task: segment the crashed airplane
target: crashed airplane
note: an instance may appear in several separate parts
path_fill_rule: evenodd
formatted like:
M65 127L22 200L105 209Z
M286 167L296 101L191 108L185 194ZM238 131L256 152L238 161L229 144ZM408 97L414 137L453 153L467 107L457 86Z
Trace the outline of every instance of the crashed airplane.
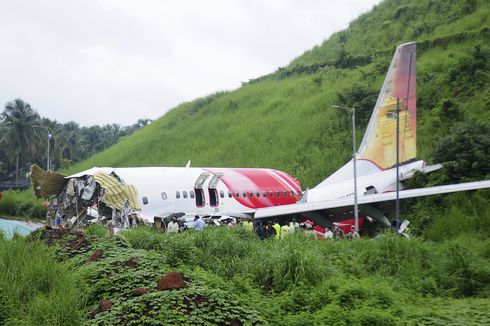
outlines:
M353 180L357 181L358 212L361 226L364 218L369 217L387 225L391 225L386 216L386 203L395 201L395 190L403 185L399 182L412 177L416 171L431 172L440 166L427 167L424 161L416 160L416 132L415 43L405 43L397 48L359 150L351 161L315 187L303 193L299 181L284 172L272 169L238 168L192 168L189 163L186 167L94 168L69 176L50 171L46 172L37 166L31 168L30 179L37 198L49 198L48 217L61 220L69 226L86 221L109 221L117 227L127 227L136 220L145 220L151 224L158 217L162 218L176 214L241 217L260 219L297 216L312 219L318 224L327 225L333 222L351 219L354 200ZM460 184L398 191L399 199L490 187L490 180ZM395 119L389 119L393 112L397 114L400 124L398 134ZM353 171L354 162L358 162L356 178Z

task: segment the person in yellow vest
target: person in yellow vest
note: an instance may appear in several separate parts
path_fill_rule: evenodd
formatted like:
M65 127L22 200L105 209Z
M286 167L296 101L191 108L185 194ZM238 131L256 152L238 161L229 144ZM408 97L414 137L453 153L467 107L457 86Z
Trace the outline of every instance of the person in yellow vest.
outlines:
M286 224L281 227L281 239L283 239L288 236L289 232L289 228L288 224Z
M274 237L275 240L279 240L280 238L280 234L281 228L280 224L276 221L274 221L273 229L274 228L276 232L276 233Z
M254 231L253 230L253 224L251 220L250 219L246 219L248 220L245 220L242 224L244 228L245 229L250 232Z

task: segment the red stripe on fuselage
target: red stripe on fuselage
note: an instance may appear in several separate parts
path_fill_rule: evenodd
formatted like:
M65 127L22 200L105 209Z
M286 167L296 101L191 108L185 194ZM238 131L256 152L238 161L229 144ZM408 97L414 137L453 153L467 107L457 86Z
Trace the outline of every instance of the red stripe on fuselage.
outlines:
M294 204L297 200L297 196L291 196L290 192L294 189L296 191L300 191L300 186L297 180L294 188L290 183L293 177L286 179L280 174L288 175L283 172L277 175L280 171L265 169L251 169L244 168L228 169L210 168L206 170L212 173L222 173L223 176L221 180L232 193L234 198L241 204L250 208L259 208L289 204ZM280 192L280 197L277 196L277 192ZM273 196L270 196L270 192L273 192ZM287 196L284 196L284 192L287 192ZM246 198L242 195L246 192ZM271 171L277 172L275 175ZM249 196L251 192L254 196ZM239 192L239 196L235 195ZM266 193L265 197L262 195Z

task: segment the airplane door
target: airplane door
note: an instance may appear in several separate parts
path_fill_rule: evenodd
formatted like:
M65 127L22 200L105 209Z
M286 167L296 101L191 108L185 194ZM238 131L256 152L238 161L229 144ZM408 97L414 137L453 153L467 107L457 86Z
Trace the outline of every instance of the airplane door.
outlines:
M204 182L208 179L210 175L208 172L203 172L197 179L195 183L195 198L196 206L199 207L204 207L205 205L205 195L203 190L203 186Z
M223 174L221 173L216 173L209 182L208 189L210 201L210 206L213 207L217 207L219 204L219 200L217 188L217 185L223 176Z

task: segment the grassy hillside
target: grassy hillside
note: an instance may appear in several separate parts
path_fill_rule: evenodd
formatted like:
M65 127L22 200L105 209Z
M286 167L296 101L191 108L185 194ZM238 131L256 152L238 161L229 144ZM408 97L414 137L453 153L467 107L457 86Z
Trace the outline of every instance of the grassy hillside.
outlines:
M299 178L304 187L311 187L323 179L350 158L350 122L346 113L330 108L332 104L354 105L358 110L359 136L360 141L396 45L414 40L419 42L417 64L418 75L419 139L418 147L421 159L431 160L430 147L449 131L453 121L446 117L444 101L450 99L451 109L462 115L457 121L475 119L490 122L489 97L489 76L490 4L486 1L398 1L388 0L377 6L374 10L351 23L348 29L334 35L320 46L306 52L287 67L278 69L275 73L249 82L233 92L220 92L178 106L150 125L107 150L74 167L69 171L77 171L94 166L183 166L190 158L195 166L231 166L272 167L286 171Z
M203 231L169 235L144 227L123 232L121 237L109 238L107 230L101 225L91 225L85 233L63 234L39 232L28 240L17 237L8 241L0 235L0 325L57 325L61 324L128 325L180 324L263 325L477 325L490 323L490 223L489 190L404 201L404 215L412 221L412 230L421 236L410 240L387 233L373 239L322 241L296 236L279 241L261 241L244 229L208 228ZM350 158L350 119L346 113L329 108L333 104L354 105L359 113L359 141L366 125L396 45L411 40L418 40L418 145L420 157L432 161L451 161L441 172L430 177L419 175L411 181L413 186L487 177L490 173L490 21L490 3L482 0L453 1L437 0L403 1L387 0L355 21L349 27L272 74L250 81L234 92L220 92L179 106L158 120L103 152L72 168L70 172L97 166L182 166L191 158L194 166L267 166L287 171L300 179L305 188L314 185ZM166 272L183 272L187 288L169 291L157 291L157 283ZM113 308L103 313L99 306L101 300L111 300ZM9 194L5 207L16 210L15 194ZM147 294L138 297L132 290L149 290ZM55 244L50 250L37 240Z
M207 228L202 232L189 231L181 234L167 234L145 227L127 230L118 238L109 238L107 228L94 224L83 233L70 234L54 231L40 231L28 240L17 238L10 241L0 240L0 288L8 290L0 293L0 323L7 325L64 325L68 319L72 325L366 325L481 325L490 322L490 263L488 259L489 240L483 242L467 235L437 243L414 238L410 241L388 233L377 238L354 241L315 240L300 234L281 240L262 240L243 228ZM168 272L184 274L184 288L165 291L157 286ZM103 312L100 302L108 299L113 307ZM55 245L49 251L35 238ZM17 260L11 259L14 252L23 255Z

